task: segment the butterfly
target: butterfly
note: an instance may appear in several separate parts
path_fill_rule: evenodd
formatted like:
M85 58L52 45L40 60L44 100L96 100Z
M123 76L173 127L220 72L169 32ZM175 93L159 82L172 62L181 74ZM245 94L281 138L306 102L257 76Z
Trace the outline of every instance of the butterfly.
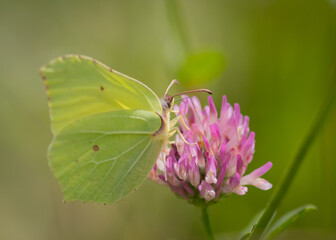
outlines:
M146 178L153 167L160 153L177 129L175 126L180 118L169 119L174 101L174 97L183 93L170 96L167 93L170 87L178 81L173 80L165 93L164 98L160 100L154 92L141 82L116 71L91 58L78 55L67 55L53 60L41 68L40 72L46 86L53 138L48 150L49 164L61 186L65 201L71 201L78 200L86 202L112 203L121 199L136 189ZM208 90L201 89L187 92L202 91L211 92Z

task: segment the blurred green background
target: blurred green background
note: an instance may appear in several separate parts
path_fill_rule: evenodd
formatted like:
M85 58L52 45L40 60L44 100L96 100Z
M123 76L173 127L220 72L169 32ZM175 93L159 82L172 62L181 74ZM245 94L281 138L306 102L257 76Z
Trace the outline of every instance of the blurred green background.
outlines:
M172 92L200 87L211 89L219 109L222 95L226 94L230 103L239 102L242 113L250 117L250 129L256 132L256 154L247 172L271 160L275 165L265 177L276 186L289 161L295 154L333 84L332 71L335 65L336 47L336 0L214 0L210 1L194 0L178 1L181 28L175 28L174 13L167 11L167 2L162 0L122 1L83 1L0 0L0 110L0 147L1 155L0 178L0 239L35 239L204 239L199 209L175 197L167 187L159 186L147 180L141 188L120 202L106 206L95 204L71 203L63 204L60 188L49 168L46 155L51 136L46 94L44 85L38 74L39 67L53 58L69 53L77 53L95 58L117 70L142 81L161 96L172 79L176 78L185 84L174 88ZM306 215L276 239L336 239L336 160L336 114L334 110L328 122L314 143L278 212L278 216L302 204L311 203L317 206L318 210ZM268 201L274 189L264 192L250 186L247 196L231 196L210 208L210 215L216 235L221 239L232 239ZM194 83L188 79L188 74L178 69L186 58L186 53L195 53L209 49L220 57L215 62L218 66L210 81L201 77ZM206 95L198 95L205 104ZM178 38L179 29L184 37ZM220 73L225 63L225 72Z

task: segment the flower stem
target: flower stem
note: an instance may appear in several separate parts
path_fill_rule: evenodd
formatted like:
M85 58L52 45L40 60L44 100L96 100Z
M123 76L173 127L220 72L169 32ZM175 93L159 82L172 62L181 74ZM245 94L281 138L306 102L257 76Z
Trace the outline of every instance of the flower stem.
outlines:
M204 226L207 236L209 240L215 240L215 237L212 230L209 217L208 212L207 210L208 206L202 206L201 209L202 209L202 213L201 220Z
M327 117L331 111L333 105L336 101L336 87L334 83L332 87L332 92L330 96L325 103L314 124L311 128L298 151L295 157L293 158L283 176L276 190L273 194L263 214L255 226L249 239L252 240L257 240L261 238L269 223L276 210L280 205L282 200L285 196L303 160L315 139L316 139L317 135L321 130Z
M182 46L184 51L188 51L187 50L189 46L188 41L186 34L185 28L183 24L181 15L179 7L179 3L175 0L166 0L166 6L168 15L168 19L171 27L171 29L177 41L179 41Z

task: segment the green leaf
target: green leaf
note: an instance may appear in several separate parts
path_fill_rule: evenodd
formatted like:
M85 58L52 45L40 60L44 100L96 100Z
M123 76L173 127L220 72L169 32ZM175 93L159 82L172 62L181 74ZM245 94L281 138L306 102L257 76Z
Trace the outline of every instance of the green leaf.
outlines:
M246 232L240 239L241 240L248 240L250 238L251 232L252 232L255 225L253 225L250 231Z
M265 210L264 208L262 211L258 212L244 229L239 236L240 236L239 239L241 240L245 240L250 239L250 237L258 221L259 221ZM273 220L276 215L276 212L275 212L272 217L269 223L270 224Z
M256 223L259 219L264 211L263 209L262 211L258 212L249 223L243 230L239 236L240 236L239 239L242 240L249 239L250 235L254 228Z
M203 51L199 52L195 52L188 55L184 64L181 68L179 72L179 78L178 78L180 82L186 85L198 85L206 83L211 81L219 77L223 72L225 68L226 64L225 58L221 52L217 51Z
M262 238L268 240L273 238L275 237L283 231L300 218L300 217L309 212L317 209L315 205L308 204L295 209L282 216L282 217L273 224L267 232L265 238Z

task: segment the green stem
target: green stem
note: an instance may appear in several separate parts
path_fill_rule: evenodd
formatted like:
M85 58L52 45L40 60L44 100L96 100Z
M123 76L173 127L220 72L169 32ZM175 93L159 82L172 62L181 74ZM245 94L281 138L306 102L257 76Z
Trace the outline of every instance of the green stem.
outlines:
M207 209L208 208L207 206L203 206L202 208L201 206L202 212L201 220L204 226L208 239L213 240L215 240L215 237L212 230Z
M261 239L262 235L275 212L282 200L285 196L303 160L315 139L316 139L317 135L321 130L328 115L331 110L334 103L336 99L336 86L333 86L332 94L331 94L315 122L296 155L290 163L282 178L278 187L272 196L263 214L257 223L250 237L250 240L254 240Z
M166 4L168 19L173 33L176 41L178 41L181 45L184 51L186 53L189 47L189 46L184 26L182 22L181 14L176 0L166 0Z

